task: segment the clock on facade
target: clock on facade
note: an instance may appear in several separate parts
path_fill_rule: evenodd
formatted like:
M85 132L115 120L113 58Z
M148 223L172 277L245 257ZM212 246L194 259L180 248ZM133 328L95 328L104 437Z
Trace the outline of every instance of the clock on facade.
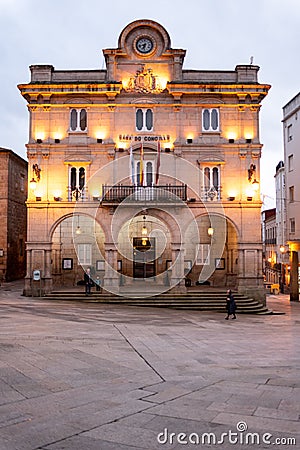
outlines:
M153 49L154 48L154 44L153 40L148 37L142 37L137 40L135 45L136 49L139 53L146 54L150 53Z

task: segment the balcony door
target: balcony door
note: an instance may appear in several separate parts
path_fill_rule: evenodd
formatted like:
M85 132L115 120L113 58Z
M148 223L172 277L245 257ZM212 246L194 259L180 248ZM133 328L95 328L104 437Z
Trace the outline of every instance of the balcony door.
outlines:
M141 183L140 166L140 162L139 160L136 164L136 182L137 186L141 186L141 184L144 186L151 187L153 186L154 180L154 169L153 164L154 164L153 160L149 160L145 159L143 165L144 170L143 171L143 182Z
M133 278L145 278L154 277L156 273L155 268L155 238L148 238L134 237L133 240Z

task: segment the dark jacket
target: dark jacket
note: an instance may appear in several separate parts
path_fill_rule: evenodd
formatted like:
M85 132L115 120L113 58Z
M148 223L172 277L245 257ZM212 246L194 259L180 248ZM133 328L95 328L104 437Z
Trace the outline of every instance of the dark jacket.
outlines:
M94 284L90 274L86 273L84 273L84 278L85 284L90 284L88 285L93 286L93 284Z
M231 292L230 294L227 294L226 303L226 307L228 315L229 314L235 314L236 308L236 304L234 298L234 297Z

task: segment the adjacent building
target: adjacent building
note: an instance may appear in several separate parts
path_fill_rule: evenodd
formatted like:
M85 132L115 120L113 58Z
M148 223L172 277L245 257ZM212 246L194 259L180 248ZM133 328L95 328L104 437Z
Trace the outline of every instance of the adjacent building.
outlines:
M27 231L27 210L26 206L27 192L27 162L11 150L0 147L0 178L1 182L0 191L0 214L1 218L0 237L0 281L10 281L19 279L25 276L25 265L26 261L25 246Z
M290 280L291 300L299 300L299 261L300 239L300 180L299 176L300 158L299 148L300 138L300 128L299 124L300 116L300 92L295 97L288 102L283 108L283 122L284 152L285 180L286 190L286 239L283 243L285 252L289 251L290 259Z
M280 267L280 263L278 261L277 240L276 207L271 209L265 210L262 213L263 240L264 250L263 257L264 255L264 268L265 280L267 284L279 284L281 275Z
M234 70L217 71L183 69L186 50L172 48L170 36L162 25L151 20L137 20L126 26L120 34L117 47L103 50L107 68L101 70L57 70L51 65L31 65L31 81L18 86L29 108L29 140L26 145L29 164L30 186L27 204L28 212L27 267L25 294L30 295L37 270L41 276L41 290L48 293L56 286L75 285L82 280L85 268L90 267L94 277L99 278L105 291L121 295L140 291L145 296L170 290L184 293L187 284L205 284L216 287L230 287L263 300L262 246L260 220L260 161L262 145L259 134L259 111L271 85L258 82L259 67L255 65L237 65Z

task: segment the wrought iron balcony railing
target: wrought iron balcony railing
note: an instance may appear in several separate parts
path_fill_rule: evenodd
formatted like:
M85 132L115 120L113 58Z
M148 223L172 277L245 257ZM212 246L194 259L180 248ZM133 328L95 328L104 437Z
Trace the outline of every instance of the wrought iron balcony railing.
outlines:
M168 184L161 186L145 186L123 185L117 185L111 186L107 185L103 185L102 190L102 197L101 201L104 203L119 203L127 199L130 201L139 201L162 202L166 201L170 202L187 201L187 185L183 184L181 186Z

